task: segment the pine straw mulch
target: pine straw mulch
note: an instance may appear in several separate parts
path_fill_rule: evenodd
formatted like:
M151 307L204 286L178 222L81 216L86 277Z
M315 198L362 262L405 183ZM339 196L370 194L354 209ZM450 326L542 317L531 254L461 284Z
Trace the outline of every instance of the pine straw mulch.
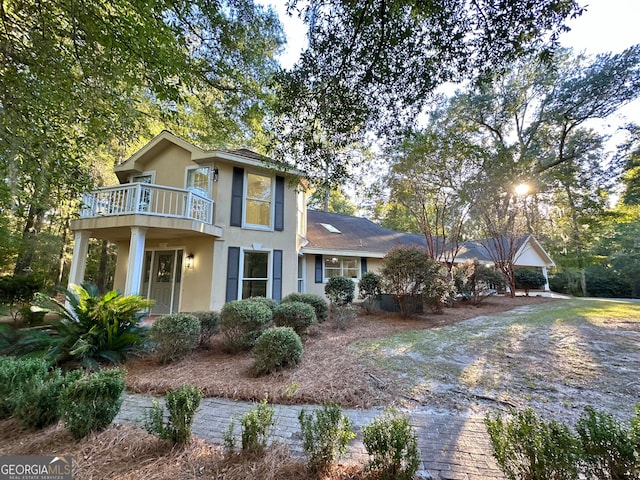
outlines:
M150 435L134 424L112 425L104 431L92 434L80 440L74 440L60 423L37 431L24 431L16 420L0 420L0 455L71 455L73 459L72 470L74 480L105 479L131 480L194 479L246 480L250 479L273 480L305 480L309 479L334 480L374 480L375 476L366 474L362 465L338 465L325 476L319 477L310 474L302 461L293 459L286 445L274 444L263 454L245 454L225 455L222 449L194 437L189 445L173 447L169 442Z
M381 338L404 330L440 327L483 315L507 311L522 305L548 302L554 300L544 297L491 297L477 306L461 303L452 308L446 308L442 314L426 314L405 320L396 314L381 312L371 315L359 314L357 321L345 330L337 329L331 321L315 326L304 346L304 352L301 364L295 368L256 378L250 373L253 362L250 352L232 355L224 353L221 338L214 336L207 350L198 350L179 362L161 367L152 355L127 362L127 386L130 391L159 395L185 384L195 385L201 388L206 396L223 397L240 400L261 400L267 393L270 402L281 404L320 404L331 401L347 408L387 405L399 400L394 396L393 379L386 378L383 373L364 368L359 362L357 356L348 346L355 341L367 338Z

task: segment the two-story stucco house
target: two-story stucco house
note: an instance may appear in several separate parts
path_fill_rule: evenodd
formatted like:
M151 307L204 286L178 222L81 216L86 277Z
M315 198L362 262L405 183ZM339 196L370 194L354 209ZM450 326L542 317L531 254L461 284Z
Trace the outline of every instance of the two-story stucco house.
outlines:
M155 300L151 314L221 309L227 301L255 296L265 296L278 300L292 292L324 293L324 285L331 276L341 275L358 280L365 271L378 269L385 254L397 244L424 244L424 237L391 231L362 218L306 210L306 197L299 175L279 172L261 156L248 150L204 150L164 130L125 162L114 168L120 184L84 194L79 218L70 223L75 237L69 284L83 283L90 238L106 239L117 244L118 249L114 288L129 294L139 294ZM527 265L540 266L545 270L554 264L539 244L528 239Z

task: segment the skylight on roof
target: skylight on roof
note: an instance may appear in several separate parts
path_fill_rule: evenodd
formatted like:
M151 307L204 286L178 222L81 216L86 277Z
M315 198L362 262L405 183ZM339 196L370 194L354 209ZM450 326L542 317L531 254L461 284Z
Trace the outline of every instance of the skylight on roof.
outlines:
M342 234L341 233L341 231L337 229L337 228L330 224L322 223L320 223L325 229L332 233Z

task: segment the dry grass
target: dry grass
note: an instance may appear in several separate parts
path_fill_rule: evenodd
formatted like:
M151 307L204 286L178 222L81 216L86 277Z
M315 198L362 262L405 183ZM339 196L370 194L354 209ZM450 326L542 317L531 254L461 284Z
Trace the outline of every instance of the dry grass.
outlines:
M549 298L531 297L493 297L477 306L462 304L444 310L442 314L429 314L409 319L404 319L395 314L383 313L359 316L357 322L346 330L339 330L329 322L316 326L305 343L303 359L298 367L258 378L253 377L250 372L253 361L250 353L230 355L223 352L221 339L216 336L212 340L207 350L199 350L180 362L162 367L152 356L128 362L127 387L132 391L161 395L184 384L191 384L201 387L206 396L215 396L245 400L261 400L267 392L271 402L285 404L323 403L331 400L344 407L370 407L395 401L393 392L379 384L377 372L364 367L349 346L354 341L369 338L380 338L403 330L433 328L456 323L471 318L509 310L525 304L553 301Z
M262 455L237 454L232 456L225 456L220 447L215 447L195 437L190 444L182 447L172 447L168 442L148 434L135 425L113 425L104 431L92 434L81 440L74 440L60 424L35 432L22 430L18 422L11 420L0 421L0 455L18 454L23 455L71 455L73 459L73 476L74 480L107 479L129 480L194 479L246 480L250 479L273 480L304 480L317 478L307 472L305 464L292 458L287 447L281 444L274 445ZM360 465L339 465L331 472L325 476L324 480L368 479Z

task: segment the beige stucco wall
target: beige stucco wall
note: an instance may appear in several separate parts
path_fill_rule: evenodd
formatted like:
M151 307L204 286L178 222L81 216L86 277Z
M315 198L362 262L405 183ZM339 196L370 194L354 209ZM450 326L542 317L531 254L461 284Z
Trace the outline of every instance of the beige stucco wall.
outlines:
M129 246L129 242L117 242L117 259L115 271L114 276L114 284L113 288L122 292L125 290L127 268L128 266Z
M327 299L324 290L326 283L315 283L315 254L307 254L305 257L305 292L319 295ZM367 257L367 272L377 272L380 270L382 263L382 259ZM358 300L358 283L356 282L355 300Z
M191 153L188 151L176 145L170 145L164 149L156 156L148 160L138 162L137 167L145 172L155 172L155 184L162 185L178 188L185 188L185 170L187 166L197 166L197 163L191 161Z
M541 255L538 251L531 243L527 243L524 247L522 253L515 258L514 264L517 266L523 266L540 267L547 266L544 260Z

